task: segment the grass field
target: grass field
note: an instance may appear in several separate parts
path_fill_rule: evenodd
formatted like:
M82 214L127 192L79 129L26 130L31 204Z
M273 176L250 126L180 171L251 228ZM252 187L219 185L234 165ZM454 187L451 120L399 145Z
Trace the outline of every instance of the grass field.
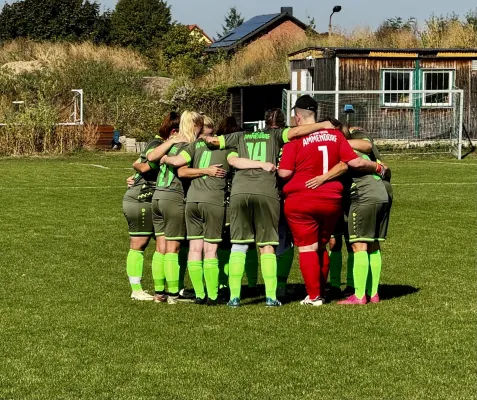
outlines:
M161 399L170 400L253 399L475 399L477 373L476 286L477 158L460 161L449 158L387 158L393 170L395 197L388 240L383 250L382 303L356 308L331 305L311 309L294 302L276 310L250 299L239 309L131 302L125 268L128 240L126 223L120 206L133 156L121 154L86 154L60 158L0 159L1 232L3 290L0 302L0 399ZM145 287L151 290L150 249L146 255ZM292 271L291 283L302 283L297 264Z

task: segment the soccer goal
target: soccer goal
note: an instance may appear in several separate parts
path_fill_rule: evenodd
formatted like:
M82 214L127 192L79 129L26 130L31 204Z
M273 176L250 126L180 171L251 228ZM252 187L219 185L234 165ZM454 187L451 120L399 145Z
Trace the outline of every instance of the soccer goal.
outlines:
M385 152L390 151L421 153L427 153L450 152L460 160L462 156L462 140L463 118L464 113L463 90L433 91L429 90L397 91L295 91L285 90L283 96L283 109L286 114L288 126L293 125L294 115L292 108L299 96L307 94L312 96L318 103L318 118L333 117L351 126L358 126L363 128L372 136Z

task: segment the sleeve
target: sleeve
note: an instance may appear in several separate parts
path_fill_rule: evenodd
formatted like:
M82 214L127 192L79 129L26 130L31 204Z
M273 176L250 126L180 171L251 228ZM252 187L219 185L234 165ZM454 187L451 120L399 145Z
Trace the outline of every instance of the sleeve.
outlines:
M296 155L297 151L296 146L297 141L294 141L294 142L286 144L283 149L283 153L279 164L279 169L288 170L294 171L296 166Z
M277 129L273 132L276 137L277 142L279 145L281 147L290 142L290 141L288 138L288 132L289 132L291 128L287 128L289 127L282 129Z
M374 141L371 136L364 132L359 131L357 132L356 132L351 135L351 139L360 139L365 140L371 142L372 146L372 151L371 151L375 160L379 160L382 158L381 157L380 153L375 144Z
M229 157L238 157L238 153L236 149L234 148L232 148L228 150L226 158L227 158L228 161Z
M238 148L239 139L243 134L243 132L237 132L226 135L219 136L219 143L220 149Z
M343 135L339 135L338 138L339 138L340 152L340 161L347 163L352 160L358 157L358 156L354 151L348 142L344 137Z
M152 152L155 148L162 144L164 142L161 140L154 140L148 144L145 149L141 154L141 159L148 163L152 170L153 169L159 169L159 165L154 162L147 161L147 155Z
M186 160L188 165L189 164L190 164L195 154L195 142L192 142L180 150L179 155L183 156Z

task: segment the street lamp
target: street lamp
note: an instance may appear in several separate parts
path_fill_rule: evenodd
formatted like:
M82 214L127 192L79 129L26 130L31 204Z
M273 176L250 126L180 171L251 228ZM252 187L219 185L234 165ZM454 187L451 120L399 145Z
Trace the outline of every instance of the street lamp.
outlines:
M332 15L333 17L334 13L337 13L341 11L342 7L338 5L333 8L333 11L331 15L330 14L329 25L329 35L331 35L332 29Z

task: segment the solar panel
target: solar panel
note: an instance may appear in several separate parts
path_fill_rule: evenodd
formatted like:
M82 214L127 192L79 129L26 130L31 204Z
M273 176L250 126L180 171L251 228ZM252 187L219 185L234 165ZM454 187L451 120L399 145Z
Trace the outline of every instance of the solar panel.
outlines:
M218 47L227 47L233 45L235 42L240 40L251 33L257 30L262 26L269 22L280 14L271 14L267 15L262 15L254 17L247 21L219 40L214 43L210 46L211 48Z

